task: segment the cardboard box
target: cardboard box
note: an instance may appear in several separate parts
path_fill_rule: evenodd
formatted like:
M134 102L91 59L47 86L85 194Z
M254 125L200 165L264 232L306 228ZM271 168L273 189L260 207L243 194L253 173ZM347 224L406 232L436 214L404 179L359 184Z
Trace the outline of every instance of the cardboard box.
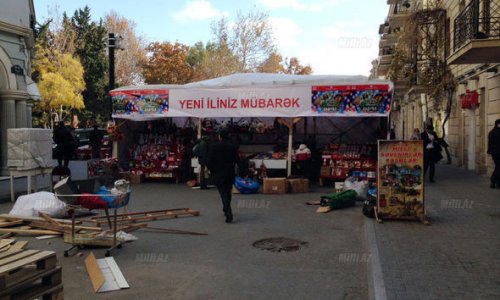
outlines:
M263 182L263 193L266 194L285 194L287 191L287 185L286 178L265 178Z
M293 179L287 179L288 190L292 193L302 193L309 192L309 181L308 179L300 178L295 178Z
M136 174L130 174L130 182L133 184L138 184L142 183L142 175Z
M232 190L232 194L240 194L239 190L237 189L235 185L233 185Z

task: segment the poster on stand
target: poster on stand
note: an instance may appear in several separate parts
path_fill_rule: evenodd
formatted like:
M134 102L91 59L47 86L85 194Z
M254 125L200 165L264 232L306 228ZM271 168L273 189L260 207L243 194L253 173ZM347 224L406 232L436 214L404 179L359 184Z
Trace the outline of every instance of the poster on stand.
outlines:
M424 193L424 186L423 182L424 176L423 147L423 141L410 141L378 140L378 176L377 185L378 189L377 206L377 213L379 218L384 219L408 219L425 220Z

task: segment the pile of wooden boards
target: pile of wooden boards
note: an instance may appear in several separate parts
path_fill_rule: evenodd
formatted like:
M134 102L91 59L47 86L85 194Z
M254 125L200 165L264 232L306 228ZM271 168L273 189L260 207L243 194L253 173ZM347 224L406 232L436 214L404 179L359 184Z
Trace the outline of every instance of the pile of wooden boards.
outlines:
M35 236L42 238L49 236L64 236L64 241L71 244L82 245L109 246L114 245L114 241L112 237L113 231L111 228L106 231L103 227L112 225L111 222L116 220L116 231L130 232L142 228L168 233L183 234L191 234L204 235L204 233L192 232L173 229L151 227L145 222L160 220L200 215L199 211L194 210L187 208L173 209L133 212L108 216L98 216L87 219L77 219L73 225L71 220L59 219L52 218L46 214L40 213L40 217L34 217L16 216L5 214L0 214L0 235L5 234ZM83 222L91 226L83 226Z
M39 297L43 297L43 299L64 299L63 291L61 267L57 267L57 260L55 252L51 251L29 250L25 249L27 245L27 241L17 241L12 238L7 239L0 239L0 299L4 300L17 299L33 299Z
M39 217L14 216L5 214L0 214L0 235L4 234L8 234L33 236L50 235L60 236L66 233L72 233L72 224L71 220L55 219L43 214ZM82 226L82 221L75 221L75 225L74 228L76 233L97 233L102 231L101 227L91 226Z

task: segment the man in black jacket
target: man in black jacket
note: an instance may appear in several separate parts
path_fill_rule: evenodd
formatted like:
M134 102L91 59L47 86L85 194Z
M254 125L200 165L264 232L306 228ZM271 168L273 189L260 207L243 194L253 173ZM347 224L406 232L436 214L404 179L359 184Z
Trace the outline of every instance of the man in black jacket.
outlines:
M92 153L92 158L100 158L102 144L102 140L104 136L102 132L99 129L97 125L93 125L93 130L90 134L89 139L89 143L91 147Z
M500 188L500 119L496 119L494 128L489 132L488 139L488 148L487 153L491 155L495 165L495 168L492 174L490 187L494 189L495 188Z
M76 141L69 128L65 125L63 121L60 121L58 127L55 128L53 132L53 141L57 144L56 151L58 162L58 167L63 167L67 168L70 160L73 154L75 146ZM64 165L62 164L64 160Z
M226 219L226 223L230 223L234 220L230 203L231 201L231 193L232 187L235 181L235 165L242 166L238 155L237 146L231 143L227 131L223 129L219 132L218 137L219 141L210 146L207 161L207 165L210 171L213 175L214 184L216 185L223 204L223 209Z
M427 125L426 129L421 135L421 139L423 140L424 152L424 177L429 168L429 178L430 182L435 182L434 178L435 174L435 165L442 157L441 152L440 154L441 148L437 136L432 125Z

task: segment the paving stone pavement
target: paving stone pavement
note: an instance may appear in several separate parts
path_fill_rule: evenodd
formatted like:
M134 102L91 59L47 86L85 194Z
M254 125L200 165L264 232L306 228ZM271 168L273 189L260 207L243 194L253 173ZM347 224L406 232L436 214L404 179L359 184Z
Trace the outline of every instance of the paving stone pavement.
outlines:
M384 282L388 299L500 299L500 189L489 189L489 179L450 165L437 165L436 183L426 183L426 209L432 225L426 226L418 222L387 221L381 224L374 224Z

